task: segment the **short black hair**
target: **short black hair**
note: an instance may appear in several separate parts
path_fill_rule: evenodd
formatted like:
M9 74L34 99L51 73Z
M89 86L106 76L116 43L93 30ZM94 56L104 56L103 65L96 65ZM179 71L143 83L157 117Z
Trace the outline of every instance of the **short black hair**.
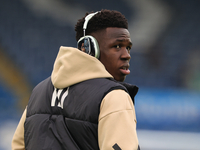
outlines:
M128 29L128 22L124 15L123 15L119 12L115 10L108 10L104 9L106 10L102 10L98 13L92 17L87 26L86 33L86 35L89 35L94 32L104 29L108 27L116 27ZM83 38L83 25L85 21L85 17L90 13L86 13L84 17L81 19L79 19L75 27L76 34L76 38L77 42L82 36ZM92 13L94 12L90 12Z

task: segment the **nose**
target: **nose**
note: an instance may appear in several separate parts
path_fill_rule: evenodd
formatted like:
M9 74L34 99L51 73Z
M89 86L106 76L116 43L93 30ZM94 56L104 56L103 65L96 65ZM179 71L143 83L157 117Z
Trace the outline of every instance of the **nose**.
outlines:
M122 51L121 59L126 60L130 60L131 58L130 52L125 46Z

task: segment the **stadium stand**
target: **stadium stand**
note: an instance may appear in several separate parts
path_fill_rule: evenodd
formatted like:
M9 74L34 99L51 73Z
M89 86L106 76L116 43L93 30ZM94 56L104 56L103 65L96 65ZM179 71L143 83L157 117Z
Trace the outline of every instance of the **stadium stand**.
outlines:
M0 2L0 42L5 51L15 65L26 76L29 83L32 87L51 74L52 67L58 50L61 45L72 46L76 46L75 38L70 38L75 36L74 27L68 24L62 25L57 24L51 17L43 15L43 17L35 15L27 6L23 1L6 0ZM163 2L171 8L172 18L171 23L167 25L166 31L161 34L156 43L147 48L145 53L132 51L131 70L132 70L131 75L127 77L126 81L137 85L146 87L183 88L187 88L185 82L189 78L184 78L183 76L187 71L185 67L187 62L188 56L193 51L199 46L198 40L200 36L199 23L200 15L198 7L200 3L199 1L192 1L182 0L184 1L163 0ZM134 22L134 17L138 14L136 9L131 10L131 7L121 0L118 0L114 7L111 0L106 1L106 6L103 0L93 4L88 1L81 1L77 0L73 1L67 0L63 0L64 3L73 5L77 4L85 9L89 11L95 11L104 8L119 10L132 22ZM156 5L152 8L156 9Z

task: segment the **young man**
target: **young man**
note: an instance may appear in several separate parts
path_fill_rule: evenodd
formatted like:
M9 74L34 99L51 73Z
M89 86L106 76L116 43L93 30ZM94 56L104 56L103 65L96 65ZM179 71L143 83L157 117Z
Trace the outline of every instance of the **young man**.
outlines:
M61 47L57 56L51 76L37 85L32 92L28 105L23 114L13 138L12 145L12 150L21 150L25 149L32 150L40 149L47 150L51 149L62 150L66 149L73 150L122 150L135 150L139 149L136 128L136 118L134 104L134 97L138 91L137 87L122 82L129 73L130 50L132 45L126 18L120 13L116 11L104 10L92 14L79 20L75 28L76 32L76 38L80 45L79 49L68 47ZM96 51L101 54L96 55L90 51ZM96 58L90 55L96 56Z

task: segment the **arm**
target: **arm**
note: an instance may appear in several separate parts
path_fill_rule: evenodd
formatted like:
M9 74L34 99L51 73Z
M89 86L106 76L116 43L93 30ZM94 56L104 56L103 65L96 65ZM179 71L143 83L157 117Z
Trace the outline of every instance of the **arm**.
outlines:
M119 147L123 150L137 150L138 146L138 140L136 130L136 120L135 109L132 101L129 95L125 91L121 90L114 90L107 94L104 98L101 104L100 111L99 119L98 132L98 137L100 150L114 150L114 147Z
M24 124L26 117L26 109L25 109L18 125L14 134L12 141L12 150L25 150L24 137Z

